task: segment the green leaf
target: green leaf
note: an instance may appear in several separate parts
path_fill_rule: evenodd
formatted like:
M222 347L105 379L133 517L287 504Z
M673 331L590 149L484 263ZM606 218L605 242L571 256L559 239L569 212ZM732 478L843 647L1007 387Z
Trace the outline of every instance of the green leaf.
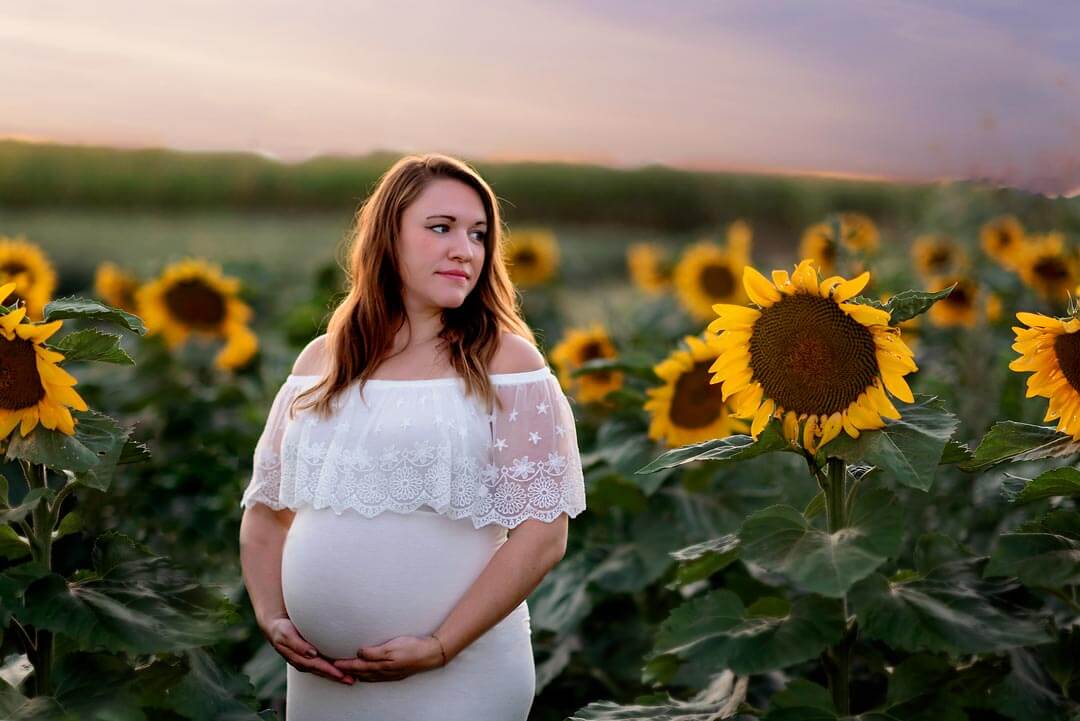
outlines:
M899 420L886 419L884 427L878 430L862 432L858 438L852 438L843 432L823 447L823 454L844 458L848 463L865 462L878 467L899 483L925 491L931 487L945 447L959 423L957 417L948 411L941 400L935 397L917 396L914 404L896 404L901 416Z
M588 614L593 606L587 588L591 564L586 552L582 551L563 560L547 574L528 598L532 626L564 635L571 633Z
M70 319L77 318L100 321L117 325L144 336L147 331L142 321L138 316L110 306L96 300L72 296L63 298L54 300L48 303L44 309L44 318L46 322L62 319Z
M228 622L236 619L236 613L226 598L201 586L165 558L154 555L149 549L118 533L108 532L97 538L91 555L94 572L81 572L70 582L54 572L33 582L26 589L22 607L16 613L21 621L71 637L81 647L143 654L182 650L214 642Z
M1014 576L1030 587L1059 588L1080 582L1080 511L1058 511L1048 514L1035 523L1026 525L1030 532L1005 533L1000 536L997 547L985 569L984 576Z
M0 524L0 556L12 560L18 559L29 554L30 550L29 542L23 537L13 528L9 525L5 524Z
M790 605L790 612L783 616L765 615L762 610L776 611L769 602L746 609L735 593L724 589L712 591L677 607L661 625L654 648L650 655L671 654L705 669L730 669L738 674L752 674L778 670L815 657L828 646L840 640L844 630L843 612L839 601L813 596L802 597Z
M93 329L86 329L66 334L56 344L49 346L65 355L65 362L82 361L95 361L129 365L134 365L134 361L120 345L120 336L106 333Z
M1006 461L1034 460L1074 454L1080 449L1080 445L1069 436L1061 433L1052 427L1035 425L1010 421L1001 421L994 424L981 440L971 460L958 466L965 471L981 471Z
M16 430L11 434L4 460L21 459L57 470L67 470L76 472L87 471L98 463L98 457L76 438L59 431L49 429L39 424L24 437Z
M121 465L144 462L151 460L151 455L147 446L142 442L128 438L126 441L116 462L117 465Z
M971 460L973 456L973 452L969 449L967 445L951 438L946 445L939 462L940 465L950 465L959 464Z
M651 477L634 474L636 470L655 452L655 445L645 437L645 427L636 419L629 419L621 417L614 417L602 423L597 433L595 455L626 476L641 489L646 496L651 496L675 470L666 470Z
M1002 490L1003 494L1009 501L1020 505L1047 498L1059 496L1080 496L1080 470L1070 467L1063 467L1047 471L1032 480L1022 479L1019 487L1011 484L1005 485Z
M650 356L624 354L615 359L597 358L586 361L570 372L571 377L575 378L585 375L589 375L601 372L623 372L640 378L653 385L660 380L653 369L655 362Z
M953 654L992 652L1019 646L1038 644L1049 640L1046 628L1019 611L1014 611L1003 598L1016 584L981 580L981 571L986 559L982 557L960 557L950 561L946 554L958 552L958 547L947 548L935 539L924 537L917 552L918 574L903 574L901 580L890 581L877 572L853 586L848 597L858 619L861 631L868 638L880 640L896 648L911 651L938 651Z
M891 313L890 325L895 325L927 312L934 303L945 298L950 295L956 284L955 283L947 288L934 292L928 292L912 290L906 290L893 295L885 305L885 309Z
M854 583L868 575L897 552L903 533L903 521L896 497L885 488L865 489L858 495L848 526L834 533L814 529L802 514L791 506L776 505L754 513L745 520L739 533L743 559L785 576L802 589L834 598L842 597Z
M204 649L187 649L174 659L158 659L148 668L142 670L136 686L145 704L155 708L166 709L188 719L227 719L231 721L256 721L260 718L246 703L255 701L254 689L248 677L216 662Z
M739 556L739 540L733 533L686 547L670 553L673 558L680 562L673 585L678 586L686 585L707 578L731 564Z
M41 503L43 499L50 499L56 494L52 488L38 487L29 490L17 506L0 510L0 523L12 524L23 520L28 515Z
M676 699L665 693L662 698L649 698L650 703L638 703L622 704L612 701L595 701L576 711L566 721L705 721L718 718L729 702L727 696L719 700L697 701L684 701Z
M740 434L680 447L667 451L636 471L637 474L646 474L688 463L699 461L731 462L753 458L770 452L783 451L797 452L782 435L779 421L773 418L755 441L752 436Z
M107 490L111 484L117 464L126 445L132 429L121 425L109 416L91 410L77 413L76 437L81 444L96 454L99 462L89 469L76 471L75 481L101 491Z

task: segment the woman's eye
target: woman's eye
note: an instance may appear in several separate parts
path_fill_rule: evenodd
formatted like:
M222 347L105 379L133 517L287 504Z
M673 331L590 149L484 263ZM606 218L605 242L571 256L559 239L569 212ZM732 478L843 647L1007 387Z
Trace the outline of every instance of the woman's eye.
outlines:
M476 237L476 239L482 241L486 239L487 235L486 231L481 230L477 230L472 232Z
M437 225L430 226L429 229L438 232L444 232L437 229L441 228L449 230L449 226L446 224L435 224Z

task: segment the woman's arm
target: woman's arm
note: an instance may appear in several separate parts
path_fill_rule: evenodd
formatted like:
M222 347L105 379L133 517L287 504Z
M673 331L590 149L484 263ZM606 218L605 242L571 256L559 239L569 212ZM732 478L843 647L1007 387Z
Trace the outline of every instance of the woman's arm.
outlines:
M284 543L294 514L290 509L274 510L261 503L256 503L246 509L242 517L240 536L240 555L243 579L253 606L259 628L277 652L289 663L300 671L311 673L349 685L355 680L334 666L329 660L319 655L317 649L303 638L289 619L283 598L281 579L281 562Z

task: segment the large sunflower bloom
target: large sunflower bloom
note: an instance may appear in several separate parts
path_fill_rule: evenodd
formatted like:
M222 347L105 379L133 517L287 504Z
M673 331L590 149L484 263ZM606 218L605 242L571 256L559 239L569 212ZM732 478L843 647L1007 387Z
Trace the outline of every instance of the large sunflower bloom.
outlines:
M37 246L27 241L21 236L13 239L0 235L0 283L15 282L14 295L25 302L27 315L32 319L39 320L43 317L44 306L50 301L57 282L55 270L43 251Z
M107 261L99 265L95 274L95 291L108 305L133 313L137 313L137 307L135 295L140 285L138 278L111 262Z
M739 279L749 259L738 249L727 249L709 241L699 241L686 249L674 270L674 285L676 295L681 305L697 320L706 321L712 317L711 307L718 302L741 303L746 301Z
M526 229L512 232L505 242L505 261L513 283L520 287L529 287L543 284L552 278L559 264L560 253L558 244L553 233L543 229Z
M159 278L142 286L136 293L137 306L150 334L160 333L171 350L183 343L192 335L226 340L226 344L215 358L215 364L222 369L235 368L247 362L257 349L257 338L247 326L252 314L251 307L238 298L240 283L238 279L224 276L217 265L196 259L187 259L168 266Z
M655 296L660 295L671 288L672 274L671 262L663 247L657 243L635 243L628 247L626 255L627 266L631 280L636 287L647 294Z
M949 327L961 325L974 328L979 318L979 309L980 289L976 280L966 276L937 276L928 280L928 290L932 292L940 291L956 283L956 285L949 295L933 304L927 313L930 322L939 327Z
M649 398L642 407L650 413L651 419L648 434L653 440L663 440L670 446L691 444L748 431L748 424L734 418L728 405L722 398L721 387L710 382L709 366L717 359L716 336L708 333L703 339L689 335L684 339L690 350L679 349L653 368L665 385L645 390Z
M0 438L7 438L17 426L24 437L38 424L73 436L75 432L75 421L68 408L84 411L89 407L75 390L76 379L56 364L64 358L63 354L45 347L43 343L62 326L62 320L41 324L22 322L28 311L25 306L20 306L0 316ZM17 283L10 282L0 287L0 303L15 291Z
M600 358L614 359L617 353L603 326L596 324L588 328L578 328L568 330L564 339L551 350L551 358L557 366L560 383L566 392L574 393L581 402L600 401L610 392L621 387L625 376L621 371L600 371L575 377L570 374L589 360Z
M1076 259L1065 247L1064 235L1055 232L1029 238L1019 256L1017 261L1019 274L1024 283L1048 300L1063 301L1067 299L1069 292L1077 285L1077 266Z
M1057 318L1035 313L1017 312L1016 318L1028 327L1012 327L1016 338L1012 348L1021 355L1008 365L1011 370L1019 372L1034 372L1027 380L1027 397L1041 396L1049 399L1049 406L1043 421L1058 419L1057 429L1080 441L1080 332L1080 319L1075 317Z
M744 272L745 292L761 309L719 303L714 308L719 317L708 325L708 331L721 333L716 344L721 354L709 370L716 372L711 382L723 384L723 397L730 400L736 417L752 418L751 433L756 439L772 417L781 418L785 438L813 452L843 431L856 438L862 430L882 428L882 416L898 420L900 416L885 391L905 402L915 401L904 376L917 370L910 348L902 340L898 329L890 326L890 313L872 306L845 302L859 293L870 281L868 271L849 281L836 275L821 282L810 258L800 261L790 278L786 271L772 271L772 283L749 265Z
M966 254L963 247L959 245L950 237L946 235L933 233L927 233L917 237L912 245L911 254L918 272L925 277L941 275L947 273L954 273L965 268L967 264Z
M1025 232L1023 227L1015 217L1010 215L1005 215L996 218L982 225L980 232L981 245L986 254L1007 269L1015 270L1025 243Z

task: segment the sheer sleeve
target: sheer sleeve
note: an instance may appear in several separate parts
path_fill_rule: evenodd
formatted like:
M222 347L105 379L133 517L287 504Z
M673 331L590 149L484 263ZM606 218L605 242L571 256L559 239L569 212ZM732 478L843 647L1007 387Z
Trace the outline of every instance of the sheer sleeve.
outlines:
M572 409L555 376L546 367L537 371L492 376L496 392L503 406L492 411L492 462L484 469L481 493L487 501L483 521L513 527L532 517L549 523L565 511L571 519L586 508L583 474ZM499 379L514 379L505 383Z
M288 420L287 413L292 400L305 388L303 381L307 376L289 375L278 391L273 401L263 430L257 442L254 453L251 477L241 501L241 508L245 508L255 503L262 503L275 510L281 510L286 506L280 501L281 478L281 443Z

